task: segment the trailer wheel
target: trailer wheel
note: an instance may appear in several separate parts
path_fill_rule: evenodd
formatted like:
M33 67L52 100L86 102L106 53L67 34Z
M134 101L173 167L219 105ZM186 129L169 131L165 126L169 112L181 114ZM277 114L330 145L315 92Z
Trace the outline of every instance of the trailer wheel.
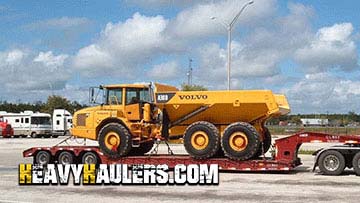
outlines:
M264 135L263 135L264 137L263 142L261 142L258 150L255 156L256 157L258 157L262 155L263 154L264 154L270 149L271 143L272 140L270 131L269 132L268 128L264 127Z
M31 135L32 138L38 138L39 136L39 134L38 136L36 132L32 132Z
M52 138L58 138L59 136L60 135L54 134L52 134Z
M220 143L220 137L218 129L212 124L208 122L203 121L199 121L192 124L188 126L184 134L184 145L186 150L190 156L196 159L204 159L209 158L215 155L219 149Z
M141 156L149 152L150 152L154 145L154 142L152 141L148 141L150 142L141 143L139 147L132 147L132 148L129 153L129 156Z
M52 136L49 134L44 134L43 137L46 138L50 138Z
M51 154L47 151L38 151L36 154L34 161L35 164L39 164L44 165L49 164L51 160Z
M74 156L71 152L67 151L62 151L58 156L58 163L61 164L73 164L74 162L74 158L75 158Z
M360 152L359 152L353 157L352 164L353 168L357 176L360 176Z
M128 130L123 126L121 124L115 123L109 123L102 128L99 133L99 147L102 152L107 156L110 158L115 159L119 158L128 154L132 147L132 137Z
M260 142L259 135L255 128L251 124L244 122L237 122L227 126L223 133L221 145L225 155L231 159L236 160L247 160L253 158L256 154L259 148Z
M98 160L97 154L93 152L87 152L83 154L82 157L82 164L98 164L99 161Z
M318 163L320 171L324 173L326 175L340 175L343 171L345 167L345 159L343 155L339 152L335 150L327 150L322 153L319 158Z

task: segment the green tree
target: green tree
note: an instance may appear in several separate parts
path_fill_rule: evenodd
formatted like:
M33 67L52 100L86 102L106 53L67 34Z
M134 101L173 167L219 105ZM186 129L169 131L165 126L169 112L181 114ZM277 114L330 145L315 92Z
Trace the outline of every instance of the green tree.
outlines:
M209 90L205 87L201 85L191 85L183 83L181 87L182 91L206 91Z
M63 97L55 95L53 95L48 97L47 101L41 110L43 112L49 113L52 114L53 110L56 109L65 109L71 112L73 111L73 108L70 101Z

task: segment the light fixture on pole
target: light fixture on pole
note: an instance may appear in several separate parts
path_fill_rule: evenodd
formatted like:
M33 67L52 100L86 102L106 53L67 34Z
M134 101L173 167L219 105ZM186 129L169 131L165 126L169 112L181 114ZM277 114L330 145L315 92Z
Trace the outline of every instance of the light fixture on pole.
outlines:
M228 33L228 41L227 46L228 50L227 65L227 74L228 86L228 90L230 90L230 81L231 63L231 35L232 29L237 20L246 7L254 3L254 1L252 0L243 5L243 6L240 10L235 16L230 23L227 23L223 21L221 21L222 25L227 29ZM212 20L214 20L217 18L215 17L211 17Z

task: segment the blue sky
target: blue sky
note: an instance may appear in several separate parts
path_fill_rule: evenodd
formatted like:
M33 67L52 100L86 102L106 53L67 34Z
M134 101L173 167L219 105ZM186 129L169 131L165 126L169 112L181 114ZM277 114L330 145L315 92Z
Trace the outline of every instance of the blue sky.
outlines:
M228 22L246 1L242 0L201 1L179 0L109 0L104 2L91 0L67 1L10 1L2 0L0 4L0 69L5 77L1 77L0 81L4 86L0 91L0 100L30 102L46 99L48 95L57 94L82 102L87 102L87 87L103 84L158 81L178 86L185 81L189 56L193 59L194 83L204 85L211 89L226 89L226 32L219 22L209 19L213 16ZM359 51L360 1L312 1L308 0L298 1L255 0L241 15L233 32L232 89L269 89L287 95L293 113L356 112L360 113Z

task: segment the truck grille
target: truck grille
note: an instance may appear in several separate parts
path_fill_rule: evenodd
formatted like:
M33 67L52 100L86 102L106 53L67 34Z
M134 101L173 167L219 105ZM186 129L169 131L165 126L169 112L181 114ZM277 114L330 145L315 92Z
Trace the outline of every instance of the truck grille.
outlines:
M11 133L11 128L12 130L11 125L6 125L6 133L9 134Z
M78 114L77 117L76 122L77 126L86 126L86 116L87 118L86 114Z

